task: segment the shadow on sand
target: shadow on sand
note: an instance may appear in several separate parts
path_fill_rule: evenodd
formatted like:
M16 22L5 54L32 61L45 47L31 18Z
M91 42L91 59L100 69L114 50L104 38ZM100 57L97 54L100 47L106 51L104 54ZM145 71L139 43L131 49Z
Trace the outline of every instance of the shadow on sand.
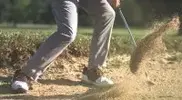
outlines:
M50 79L44 80L40 80L38 81L42 84L53 84L69 86L81 85L83 86L90 87L90 88L87 92L83 94L67 95L61 95L45 96L34 96L30 94L26 93L28 94L16 94L11 90L10 85L11 77L4 77L0 76L0 100L9 99L13 100L16 99L20 100L18 99L25 100L23 99L30 100L51 100L49 99L54 100L76 100L81 96L88 94L94 91L95 89L95 87L89 84L85 84L80 81L74 81L67 79L62 78L57 80L48 80Z

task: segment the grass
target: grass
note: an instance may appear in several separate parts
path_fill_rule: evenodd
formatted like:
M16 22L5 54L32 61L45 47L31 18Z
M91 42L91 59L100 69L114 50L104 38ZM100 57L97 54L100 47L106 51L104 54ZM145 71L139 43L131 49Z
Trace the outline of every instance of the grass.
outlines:
M0 86L10 84L7 82L2 81L2 83L0 80Z
M49 27L43 28L39 27L29 28L25 27L27 28L0 28L0 66L9 66L18 67L24 63L31 55L33 55L36 50L44 40L56 30L56 27L52 27L48 28ZM114 28L113 33L111 40L111 43L109 55L122 54L131 53L133 47L130 40L130 37L127 30L124 28ZM89 46L91 38L92 32L92 28L85 27L82 27L78 28L78 34L76 40L68 47L67 51L71 54L75 55L76 56L88 56L89 50ZM175 31L170 31L164 38L168 51L173 51L182 52L182 38L179 36L177 36ZM136 41L140 39L146 35L146 33L149 33L150 29L138 28L131 28L131 30L136 40Z
M119 49L121 54L121 50L122 52L125 53L126 49L131 48L131 44L130 39L128 32L125 28L115 28L113 31L113 37L112 35L111 45L113 49L111 49L111 52L117 51L119 51L115 49ZM0 32L11 34L12 33L17 33L29 35L32 34L42 35L45 38L51 34L57 29L55 28L4 28L0 30ZM72 43L72 48L74 47L75 49L75 45L81 47L81 49L84 44L87 47L82 49L86 51L84 52L88 52L88 46L87 46L90 42L93 29L92 28L84 27L80 27L82 28L78 28L78 34L76 39L74 43ZM132 29L133 34L136 39L140 38L140 37L144 36L147 30L143 29L133 28L135 29ZM120 48L125 49L123 50L120 49ZM116 40L118 41L115 41Z

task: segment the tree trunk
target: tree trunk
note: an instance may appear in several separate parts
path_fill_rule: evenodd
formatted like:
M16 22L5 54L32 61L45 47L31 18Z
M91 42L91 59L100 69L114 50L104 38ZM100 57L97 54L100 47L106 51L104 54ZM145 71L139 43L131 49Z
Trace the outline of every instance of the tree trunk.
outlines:
M182 36L182 14L178 15L180 16L179 21L180 19L180 24L178 32L179 33L177 34Z

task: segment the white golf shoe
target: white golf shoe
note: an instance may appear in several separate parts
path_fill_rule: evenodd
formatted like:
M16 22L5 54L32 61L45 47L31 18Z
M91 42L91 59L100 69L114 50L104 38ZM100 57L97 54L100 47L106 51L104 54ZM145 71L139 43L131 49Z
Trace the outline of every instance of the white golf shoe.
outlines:
M103 76L103 74L100 69L91 69L89 70L85 67L83 70L82 81L87 83L92 84L99 87L105 87L114 85L113 81L112 80L108 78Z
M30 88L30 81L26 75L22 73L21 74L21 70L17 70L15 73L11 83L11 89L16 93L26 93Z

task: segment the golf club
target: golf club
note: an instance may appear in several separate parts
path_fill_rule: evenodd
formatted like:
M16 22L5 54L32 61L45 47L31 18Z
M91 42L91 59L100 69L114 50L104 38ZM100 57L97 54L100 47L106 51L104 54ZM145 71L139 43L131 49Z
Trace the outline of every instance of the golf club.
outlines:
M132 43L135 49L137 46L135 40L132 33L126 20L123 13L122 12L121 8L120 7L117 9L119 14L123 21L125 25L125 26L127 29L130 35L132 42Z

